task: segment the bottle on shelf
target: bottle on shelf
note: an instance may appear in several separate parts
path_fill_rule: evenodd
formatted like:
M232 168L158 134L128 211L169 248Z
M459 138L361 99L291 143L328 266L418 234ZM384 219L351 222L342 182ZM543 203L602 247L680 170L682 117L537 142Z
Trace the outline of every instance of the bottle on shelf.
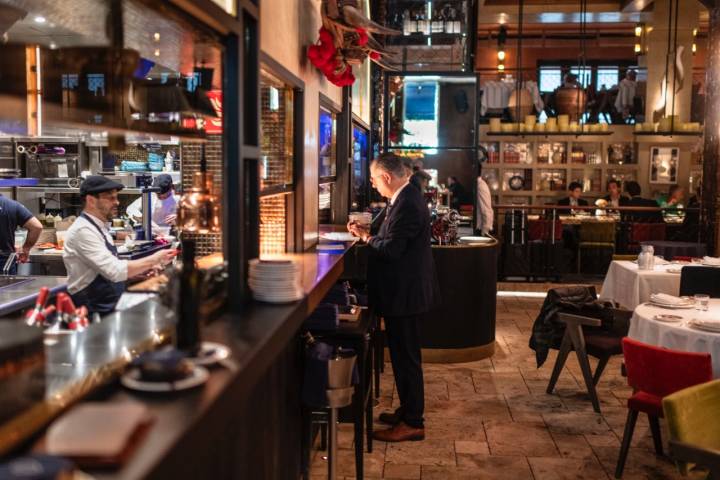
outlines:
M198 294L202 281L201 274L195 263L195 240L184 239L182 243L182 265L179 275L179 285L178 300L179 306L176 327L176 347L192 356L196 355L200 347L201 340L199 323L199 298Z
M416 33L418 30L418 20L416 12L410 11L408 16L409 20L408 32L411 34Z
M438 9L433 12L433 17L431 27L431 33L435 34L444 32L444 19L441 11Z
M445 18L445 22L444 27L445 33L450 33L450 34L454 33L454 25L453 20L454 22L455 9L449 6L445 7L446 12L444 16Z
M426 17L424 13L419 14L418 25L418 32L422 33L424 35L428 35L430 34L429 21Z
M402 19L403 35L408 36L412 33L411 28L411 15L410 11L407 9L403 12Z

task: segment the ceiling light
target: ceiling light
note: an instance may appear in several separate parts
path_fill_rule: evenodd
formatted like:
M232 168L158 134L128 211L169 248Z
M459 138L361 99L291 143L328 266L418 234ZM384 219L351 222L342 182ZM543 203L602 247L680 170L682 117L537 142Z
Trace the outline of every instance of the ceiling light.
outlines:
M641 45L639 44L635 44L634 47L634 51L637 55L638 54L641 52Z
M693 36L697 36L698 30L698 28L694 28L693 31Z
M34 19L35 22L40 24L44 24L46 22L46 18L42 16L36 16Z
M155 41L159 41L160 39L160 33L156 32L153 35L153 37Z
M502 61L505 60L506 55L504 50L499 50L497 54L498 60Z
M57 44L55 42L51 42L49 45L49 47L52 51L53 50L57 48Z
M160 51L159 49L155 49L154 54L157 57L161 56L160 55Z
M692 45L692 52L694 55L697 51L697 46L694 42Z
M642 36L642 27L641 25L637 25L635 28L634 32L636 37L638 37Z
M502 72L505 68L504 64L498 64L497 69Z

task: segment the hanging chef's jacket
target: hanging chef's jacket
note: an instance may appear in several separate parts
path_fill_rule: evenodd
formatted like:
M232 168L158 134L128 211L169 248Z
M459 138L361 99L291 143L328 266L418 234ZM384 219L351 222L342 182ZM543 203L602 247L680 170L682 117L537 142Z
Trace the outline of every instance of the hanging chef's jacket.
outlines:
M76 306L86 305L91 313L97 312L103 314L111 312L124 290L128 271L128 261L118 259L116 248L113 244L108 225L92 215L83 212L69 229L65 237L63 259L68 275L68 290Z

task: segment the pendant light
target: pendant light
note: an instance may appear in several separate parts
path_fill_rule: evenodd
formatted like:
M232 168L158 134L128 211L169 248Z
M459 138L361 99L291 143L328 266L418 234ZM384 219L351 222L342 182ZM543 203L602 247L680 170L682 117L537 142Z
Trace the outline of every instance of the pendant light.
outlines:
M213 194L213 183L212 174L207 171L206 148L204 142L201 146L201 152L200 171L193 173L193 184L189 191L184 193L179 202L177 216L177 227L180 231L185 232L205 234L210 233L219 233L221 229L220 216L220 203L218 197Z

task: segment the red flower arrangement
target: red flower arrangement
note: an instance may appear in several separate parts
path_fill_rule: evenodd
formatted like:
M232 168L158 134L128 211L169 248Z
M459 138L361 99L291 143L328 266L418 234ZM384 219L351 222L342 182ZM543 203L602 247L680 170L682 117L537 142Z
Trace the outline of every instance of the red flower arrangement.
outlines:
M355 80L351 65L360 65L368 57L373 61L385 67L381 62L381 55L389 54L378 42L374 40L370 32L386 34L399 34L400 32L383 27L373 22L362 15L353 0L342 0L340 4L335 0L323 0L322 7L323 26L319 31L319 38L317 43L308 47L307 55L312 64L318 68L331 83L340 87L352 85Z

